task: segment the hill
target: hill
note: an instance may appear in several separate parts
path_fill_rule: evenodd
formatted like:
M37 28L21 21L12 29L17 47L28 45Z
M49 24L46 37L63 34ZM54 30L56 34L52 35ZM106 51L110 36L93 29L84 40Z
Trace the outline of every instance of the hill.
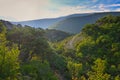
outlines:
M51 42L55 42L60 41L66 38L67 36L68 38L71 34L68 33L63 31L52 29L48 30L50 29L43 30L45 29L38 28L42 30L44 32L42 32L45 38ZM8 29L6 30L11 30L16 27L19 28L20 28L31 27L26 25L24 27L20 24L15 25L8 21L2 20L0 20L0 22ZM37 28L36 27L36 29L37 29Z
M51 18L49 19L43 19L33 20L25 21L17 22L13 22L11 23L18 25L16 24L21 24L23 26L27 25L30 26L37 28L41 28L45 29L49 26L57 22L58 21L62 20L64 18Z
M33 27L37 28L41 28L45 29L58 22L63 20L67 18L73 17L77 17L89 15L89 13L84 13L86 14L73 14L66 16L64 16L56 18L40 19L34 20L23 21L17 22L13 22L11 23L18 25L16 24L21 24L23 26L27 25Z
M53 29L60 30L71 33L79 33L83 27L87 24L91 24L95 23L98 19L107 15L114 15L115 16L120 15L120 12L102 12L100 13L95 13L82 16L77 16L69 17L63 20L56 23L49 27L49 29Z
M120 16L116 16L108 15L98 20L93 24L88 24L82 28L81 32L64 39L65 37L69 36L69 34L65 32L57 30L52 30L46 29L46 30L39 28L35 28L28 26L23 27L20 25L14 25L9 22L5 21L0 21L0 75L0 80L53 80L120 80L120 35ZM58 42L48 42L51 40L55 41L57 38ZM11 24L11 29L8 30L7 31L5 27L9 28ZM47 38L48 37L49 41L45 38L45 34ZM62 41L59 42L59 40L64 40Z
M62 40L70 36L71 34L61 31L57 30L54 30L50 29L52 30L46 29L45 32L44 36L50 41L53 42L57 42Z
M15 25L8 21L2 20L0 20L1 23L8 29L12 29Z
M89 24L84 27L81 31L81 33L77 34L74 36L68 38L61 42L55 44L57 51L60 54L67 58L69 66L68 69L75 71L76 71L77 74L81 74L79 75L77 75L77 79L80 80L101 80L99 79L108 80L120 80L120 75L119 77L120 71L119 67L120 63L120 35L119 37L120 31L120 16L114 16L108 15L98 20L93 24ZM76 79L76 75L72 74L73 78Z

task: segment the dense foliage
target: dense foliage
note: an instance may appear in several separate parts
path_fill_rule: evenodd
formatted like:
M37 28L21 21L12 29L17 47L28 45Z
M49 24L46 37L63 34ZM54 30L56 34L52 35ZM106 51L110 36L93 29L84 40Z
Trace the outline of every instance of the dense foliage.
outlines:
M74 36L74 35L60 42L53 43L48 41L44 35L46 31L40 28L33 28L29 26L21 27L23 26L14 26L12 29L8 30L6 28L2 22L0 22L0 80L120 80L120 27L120 16L113 16L109 15L107 16L102 18L96 21L96 23L92 24L88 24L82 29L81 33L78 34Z
M67 39L59 43L58 42L59 46L57 46L57 51L67 59L67 64L72 66L69 66L67 67L71 75L71 79L74 80L119 80L120 78L120 35L120 16L115 16L109 15L107 16L102 18L96 21L96 23L92 24L87 24L82 30L82 31L78 37L80 38L79 41L75 41L77 42L71 45L75 45L75 48L73 49L66 48L66 45L69 44L72 39L76 40L74 39L78 40L78 38L75 38L75 37ZM81 38L82 36L82 40Z
M18 68L19 70L19 64L18 59L19 51L16 45L14 44L13 43L10 47L9 44L9 43L6 39L6 29L2 23L0 23L0 31L1 29L0 34L0 80L7 80L16 79L17 76L15 76L19 73Z

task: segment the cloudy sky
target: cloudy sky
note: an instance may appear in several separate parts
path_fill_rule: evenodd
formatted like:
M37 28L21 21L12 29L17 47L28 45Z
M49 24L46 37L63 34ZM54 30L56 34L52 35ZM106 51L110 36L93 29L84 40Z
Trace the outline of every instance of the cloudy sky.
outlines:
M34 19L51 18L56 17L63 16L76 13L82 13L97 12L101 12L105 11L103 12L114 11L119 11L120 13L120 0L0 0L0 19L4 19L8 20L17 21L32 20Z

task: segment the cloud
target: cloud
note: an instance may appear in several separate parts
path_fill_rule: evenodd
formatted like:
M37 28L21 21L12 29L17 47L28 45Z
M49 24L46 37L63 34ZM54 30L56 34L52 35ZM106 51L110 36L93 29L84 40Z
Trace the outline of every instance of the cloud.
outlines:
M94 9L100 11L107 11L105 12L111 11L117 11L115 9L116 9L120 7L120 4L107 4L109 5L105 4L97 4L99 5L92 6L91 9ZM114 8L114 7L116 8L113 10L111 9Z
M110 5L103 4L99 4L99 6L94 6L94 8L98 8L97 7L102 10L102 9L114 7L120 7L120 4L108 4Z
M114 11L120 11L120 8L118 8Z
M11 17L16 18L18 20L23 20L28 19L26 20L38 18L39 16L39 19L42 14L37 14L43 11L44 12L45 11L46 12L44 8L48 7L51 3L50 4L49 0L0 0L0 16Z
M120 7L120 4L110 4L112 5L108 5L105 7Z
M0 16L0 19L5 20L16 21L18 21L14 18L9 16Z
M97 2L99 0L92 0L92 2Z
M101 12L105 11L107 12L112 10L114 11L119 11L120 4L115 4L114 2L111 4L106 4L102 1L104 0L98 1L100 0L0 0L0 16L3 16L1 17L0 18L8 19L9 20L13 20L17 19L18 21L25 20L37 19L46 18L51 18L56 17L63 16L76 13L82 13L97 12ZM109 0L105 1L107 2ZM113 9L110 8L114 8L114 10Z
M103 4L101 4L97 7L101 10L104 10L105 9L105 5Z
M60 7L58 11L57 10L56 14L61 15L65 15L77 13L84 13L95 12L95 10L87 9L87 7L85 6L78 6L70 7L72 6L67 6L65 7Z
M95 12L95 10L87 9L86 6L63 6L63 7L60 7L58 9L54 11L48 11L48 10L45 11L45 10L43 12L38 12L38 14L42 14L42 16L41 17L43 17L43 18L46 17L46 18L53 18L53 17L66 16L66 15L75 14L75 13L89 13L89 12ZM44 17L43 17L44 16Z

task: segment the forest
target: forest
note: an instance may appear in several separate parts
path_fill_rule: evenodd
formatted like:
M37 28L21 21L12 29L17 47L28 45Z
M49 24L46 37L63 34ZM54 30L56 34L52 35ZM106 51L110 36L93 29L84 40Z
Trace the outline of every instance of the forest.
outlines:
M80 33L76 34L70 34L67 36L63 36L66 37L56 41L55 38L51 41L45 37L46 30L39 28L35 28L28 26L23 27L19 26L15 26L11 29L9 29L2 23L4 22L0 22L0 80L120 80L120 16L115 16L109 15L99 19L93 24L86 24L82 29ZM71 48L65 47L67 46L67 42L72 41L70 40L74 41ZM80 38L76 40L71 38L75 37Z

